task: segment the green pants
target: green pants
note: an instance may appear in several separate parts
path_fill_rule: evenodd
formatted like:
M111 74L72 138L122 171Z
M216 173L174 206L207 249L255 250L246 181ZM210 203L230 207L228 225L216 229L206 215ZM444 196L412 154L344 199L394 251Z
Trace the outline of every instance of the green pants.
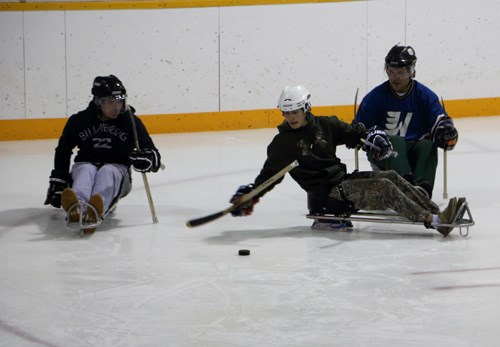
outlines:
M381 170L394 170L400 175L410 180L411 183L419 185L427 182L433 190L438 160L437 147L429 140L424 140L409 142L405 141L403 137L391 135L389 138L393 146L394 151L398 153L397 157L389 157L387 160L377 161L370 155L368 155L368 160ZM413 178L414 182L411 181Z

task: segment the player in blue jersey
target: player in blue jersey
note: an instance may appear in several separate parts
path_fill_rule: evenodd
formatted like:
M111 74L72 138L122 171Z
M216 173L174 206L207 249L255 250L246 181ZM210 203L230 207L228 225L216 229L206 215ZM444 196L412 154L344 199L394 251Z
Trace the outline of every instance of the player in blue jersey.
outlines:
M392 156L382 161L376 161L368 152L368 158L373 168L384 170L394 170L430 197L432 196L438 159L437 147L452 151L458 139L458 133L451 118L447 115L436 94L430 89L414 79L417 58L412 47L395 45L390 50L385 58L385 70L389 79L372 90L363 98L355 118L355 123L363 123L366 128L377 127L388 134L394 150L399 156Z

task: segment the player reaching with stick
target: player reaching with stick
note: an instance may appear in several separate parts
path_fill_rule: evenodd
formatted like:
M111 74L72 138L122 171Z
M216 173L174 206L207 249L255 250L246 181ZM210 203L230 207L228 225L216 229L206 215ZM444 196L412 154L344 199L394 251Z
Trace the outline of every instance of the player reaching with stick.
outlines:
M311 113L311 95L304 86L286 86L279 97L278 107L282 112L285 119L278 127L278 133L267 147L267 158L260 173L252 184L240 186L229 202L237 205L243 197L292 161L297 160L300 165L289 172L291 176L307 193L309 214L319 215L312 225L312 229L344 229L352 226L340 221L333 221L320 218L323 214L345 215L360 210L380 210L391 209L412 221L422 223L429 228L436 226L439 232L446 237L453 228L438 225L452 223L465 199L451 199L449 205L443 212L428 198L423 195L399 175L393 171L375 172L355 172L347 175L346 167L336 155L336 147L343 144L352 149L363 141L365 150L378 160L385 160L393 153L391 143L384 132L375 128L368 130L360 123L351 125L340 120L334 116L316 116ZM251 214L255 205L261 197L282 181L282 177L247 203L230 213L234 216L247 216Z
M55 151L54 168L51 173L45 205L51 205L57 208L62 207L67 213L67 223L72 224L80 224L83 234L88 235L92 234L102 218L114 209L118 201L130 192L132 183L130 167L139 172L157 172L161 164L161 157L142 121L134 115L135 109L126 103L126 89L120 80L114 75L95 77L91 91L93 99L85 110L79 112L68 119ZM75 146L78 150L70 172L70 161ZM140 145L141 150L136 150L136 140ZM134 125L137 133L135 140Z

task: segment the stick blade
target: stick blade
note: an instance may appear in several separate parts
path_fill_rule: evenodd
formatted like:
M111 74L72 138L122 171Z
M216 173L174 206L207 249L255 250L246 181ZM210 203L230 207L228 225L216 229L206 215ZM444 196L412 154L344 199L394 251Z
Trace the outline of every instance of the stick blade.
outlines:
M221 217L225 215L227 213L224 211L220 211L207 216L202 217L190 220L186 223L187 227L191 227L190 228L199 226L205 224Z

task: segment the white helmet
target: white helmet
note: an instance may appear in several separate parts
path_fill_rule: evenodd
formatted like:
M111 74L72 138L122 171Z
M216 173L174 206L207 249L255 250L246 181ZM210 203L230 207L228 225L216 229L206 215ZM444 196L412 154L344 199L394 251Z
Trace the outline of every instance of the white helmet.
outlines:
M286 86L283 90L279 98L278 103L278 108L283 112L292 111L303 108L305 113L311 110L311 103L310 101L311 95L305 87L301 85L295 86Z

